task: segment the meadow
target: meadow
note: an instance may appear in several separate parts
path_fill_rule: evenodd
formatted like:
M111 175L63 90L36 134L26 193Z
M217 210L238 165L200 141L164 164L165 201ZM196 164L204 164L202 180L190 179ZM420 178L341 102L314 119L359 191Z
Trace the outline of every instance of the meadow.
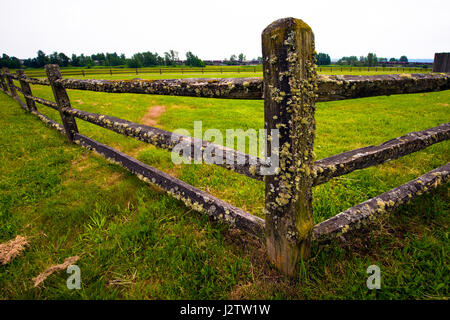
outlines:
M446 185L397 210L365 230L325 246L314 245L311 259L306 262L298 279L288 280L279 275L266 258L264 245L252 237L222 224L212 222L155 187L147 185L123 169L86 150L67 142L66 138L23 110L14 100L0 93L0 244L20 234L30 238L30 248L9 264L0 266L0 299L427 299L448 299L449 279L449 189ZM349 150L386 141L413 131L423 130L449 121L450 91L388 96L321 103L317 103L315 152L318 159ZM217 99L130 94L115 94L68 90L72 106L78 109L110 115L139 123L151 119L158 127L171 131L182 128L193 131L194 120L203 120L203 129L259 129L264 127L263 101ZM215 166L205 165L174 165L168 152L82 121L77 121L79 132L107 144L256 215L263 217L264 184ZM450 142L446 141L389 163L351 173L314 188L314 211L316 224L348 208L415 178L450 161ZM48 267L74 255L80 256L82 290L67 290L65 271L53 275L35 289L31 279ZM101 79L220 77L256 76L254 72L240 73L141 74L137 75L89 76ZM382 290L368 290L366 268L374 264L381 266ZM50 87L33 85L34 96L54 100ZM60 123L59 113L38 103L39 111ZM164 112L154 117L150 111L156 106Z

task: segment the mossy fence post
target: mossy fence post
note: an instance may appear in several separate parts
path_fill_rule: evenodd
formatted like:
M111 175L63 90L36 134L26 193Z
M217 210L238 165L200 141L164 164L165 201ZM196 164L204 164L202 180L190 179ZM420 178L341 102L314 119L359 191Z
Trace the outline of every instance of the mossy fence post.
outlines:
M7 67L4 67L3 69L5 77L6 77L7 85L9 88L9 90L12 95L12 97L17 97L17 92L14 86L13 80L8 76L9 70Z
M23 80L26 78L25 71L20 69L16 71L17 76L20 83L23 94L26 95L32 96L32 92L29 83ZM33 111L37 111L36 104L35 106L35 101L29 98L25 97L24 96L29 111L31 112Z
M265 124L268 134L273 129L279 129L279 149L273 151L279 154L279 167L274 175L265 175L266 246L269 257L281 272L290 277L297 277L301 259L307 259L310 251L311 237L314 224L312 202L312 165L314 156L313 147L315 131L315 121L314 117L316 81L314 38L311 28L300 19L286 18L275 21L262 32ZM267 156L271 148L271 137L267 137Z
M56 83L57 80L62 79L62 76L58 65L55 64L45 65L46 72L59 110L66 135L69 141L73 142L74 133L78 133L77 125L74 116L64 113L64 109L71 107L70 101L66 91L60 84Z
M0 71L0 80L2 88L2 89L4 92L8 92L8 88L6 82L5 73L4 75L4 71L3 67Z

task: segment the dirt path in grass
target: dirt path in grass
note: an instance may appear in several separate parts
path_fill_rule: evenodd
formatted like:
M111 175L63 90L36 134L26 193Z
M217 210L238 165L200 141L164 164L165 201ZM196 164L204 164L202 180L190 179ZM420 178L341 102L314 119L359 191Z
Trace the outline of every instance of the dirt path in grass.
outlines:
M158 121L161 115L166 111L166 107L164 106L153 106L149 108L147 112L141 120L141 123L145 125L154 126L158 124Z

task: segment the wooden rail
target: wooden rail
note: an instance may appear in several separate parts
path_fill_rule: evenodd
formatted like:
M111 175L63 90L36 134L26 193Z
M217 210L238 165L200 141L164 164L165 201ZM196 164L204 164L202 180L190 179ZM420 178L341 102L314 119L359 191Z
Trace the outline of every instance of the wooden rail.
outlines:
M374 219L379 215L387 213L394 210L403 204L416 198L426 192L436 188L450 180L450 163L429 172L399 187L393 189L376 197L366 201L358 205L348 209L325 221L316 225L313 232L314 239L318 241L327 241L333 238L338 237L348 232L359 228Z
M450 164L445 165L401 186L347 210L315 226L313 222L312 188L335 177L399 158L450 138L450 123L417 132L412 132L381 144L349 151L314 162L315 102L383 95L433 91L450 89L450 76L446 74L384 75L372 76L317 76L314 55L314 37L311 29L301 20L289 18L276 21L265 29L262 36L264 78L149 80L120 81L64 79L57 65L46 65L47 79L28 78L22 70L13 75L5 67L0 74L0 89L17 101L23 108L66 136L69 141L90 149L135 174L144 181L158 186L190 207L211 217L265 239L269 257L284 274L295 277L298 273L300 260L308 258L311 241L327 241L372 220L378 215L395 209L407 200L412 199L448 181L450 176ZM106 115L93 113L72 108L66 89L85 90L104 92L150 94L221 98L260 99L264 96L265 128L270 134L265 138L267 159L263 159L205 141ZM265 220L250 214L188 184L79 133L76 119L83 120L123 135L172 151L180 143L186 144L194 155L208 148L222 152L223 167L265 182ZM33 96L30 84L51 86L55 102ZM61 124L38 112L36 103L55 109L60 113ZM274 172L263 177L262 172L273 164L268 157L278 155L279 164ZM279 146L274 143L273 130L278 130ZM25 102L20 99L18 93L23 95ZM20 87L13 82L18 80Z
M64 88L69 89L85 90L103 92L126 93L154 94L184 96L235 99L263 99L263 80L259 78L229 78L205 79L178 79L156 80L121 80L63 79L58 81ZM384 95L438 91L450 89L450 74L406 74L399 75L354 76L350 75L338 76L329 76L319 75L317 79L317 101L321 102Z
M263 99L263 78L228 78L176 79L152 80L110 80L76 79L65 78L56 81L66 89L87 90L101 92L150 94L233 99L253 99L258 100ZM390 74L386 75L358 76L352 75L337 75L333 76L323 75L317 75L317 101L322 102L385 95L439 91L450 89L450 74ZM34 84L51 85L47 79L35 79L29 78L24 81Z

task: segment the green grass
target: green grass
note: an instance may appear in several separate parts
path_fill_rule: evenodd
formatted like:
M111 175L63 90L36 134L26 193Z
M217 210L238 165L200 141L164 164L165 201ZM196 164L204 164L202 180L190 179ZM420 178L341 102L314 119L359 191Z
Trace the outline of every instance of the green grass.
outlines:
M136 74L136 68L131 68L111 67L97 66L92 69L68 67L60 69L64 77L73 78L106 79L131 79L135 78L148 79L199 78L205 77L209 78L248 77L262 77L262 65L258 66L207 66L203 68L204 72L202 72L202 68L181 66L171 67L157 66L159 67L137 68L138 74ZM429 73L432 69L416 68L401 68L363 67L356 67L318 66L317 70L319 74L346 75L344 74L355 75L374 75L387 74L410 73ZM25 69L26 74L31 77L45 77L45 69ZM65 76L66 73L80 73L77 75L69 75ZM91 73L103 72L106 74L91 74ZM83 76L82 69L84 70L86 76ZM112 75L109 74L111 69ZM15 70L10 71L15 73Z
M68 143L65 138L20 108L14 100L1 93L0 98L0 243L20 234L30 237L30 248L8 265L0 267L0 299L222 299L226 298L267 299L427 299L448 297L448 262L449 188L445 186L398 210L372 227L349 237L347 241L313 248L312 259L305 263L304 273L295 282L281 278L264 256L264 247L249 236L220 224L213 223L156 188L145 184L123 169L77 146ZM371 144L377 144L412 131L422 130L449 121L450 91L368 98L317 104L317 134L315 150L319 158ZM263 101L234 100L68 91L73 107L139 122L151 106L160 105L167 107L157 126L171 131L178 128L193 129L193 120L203 120L203 129L263 128ZM359 203L408 181L449 161L449 141L386 164L352 173L314 188L315 221L319 222ZM80 132L112 146L256 215L262 216L264 187L261 183L214 166L171 164L169 153L78 120ZM65 286L67 275L64 271L50 276L41 288L33 288L32 279L47 267L79 254L82 279L82 290L68 290ZM371 291L366 288L366 267L378 263L382 273L382 290ZM32 86L34 95L53 100L50 87ZM39 110L59 122L59 115L49 108L38 105Z

